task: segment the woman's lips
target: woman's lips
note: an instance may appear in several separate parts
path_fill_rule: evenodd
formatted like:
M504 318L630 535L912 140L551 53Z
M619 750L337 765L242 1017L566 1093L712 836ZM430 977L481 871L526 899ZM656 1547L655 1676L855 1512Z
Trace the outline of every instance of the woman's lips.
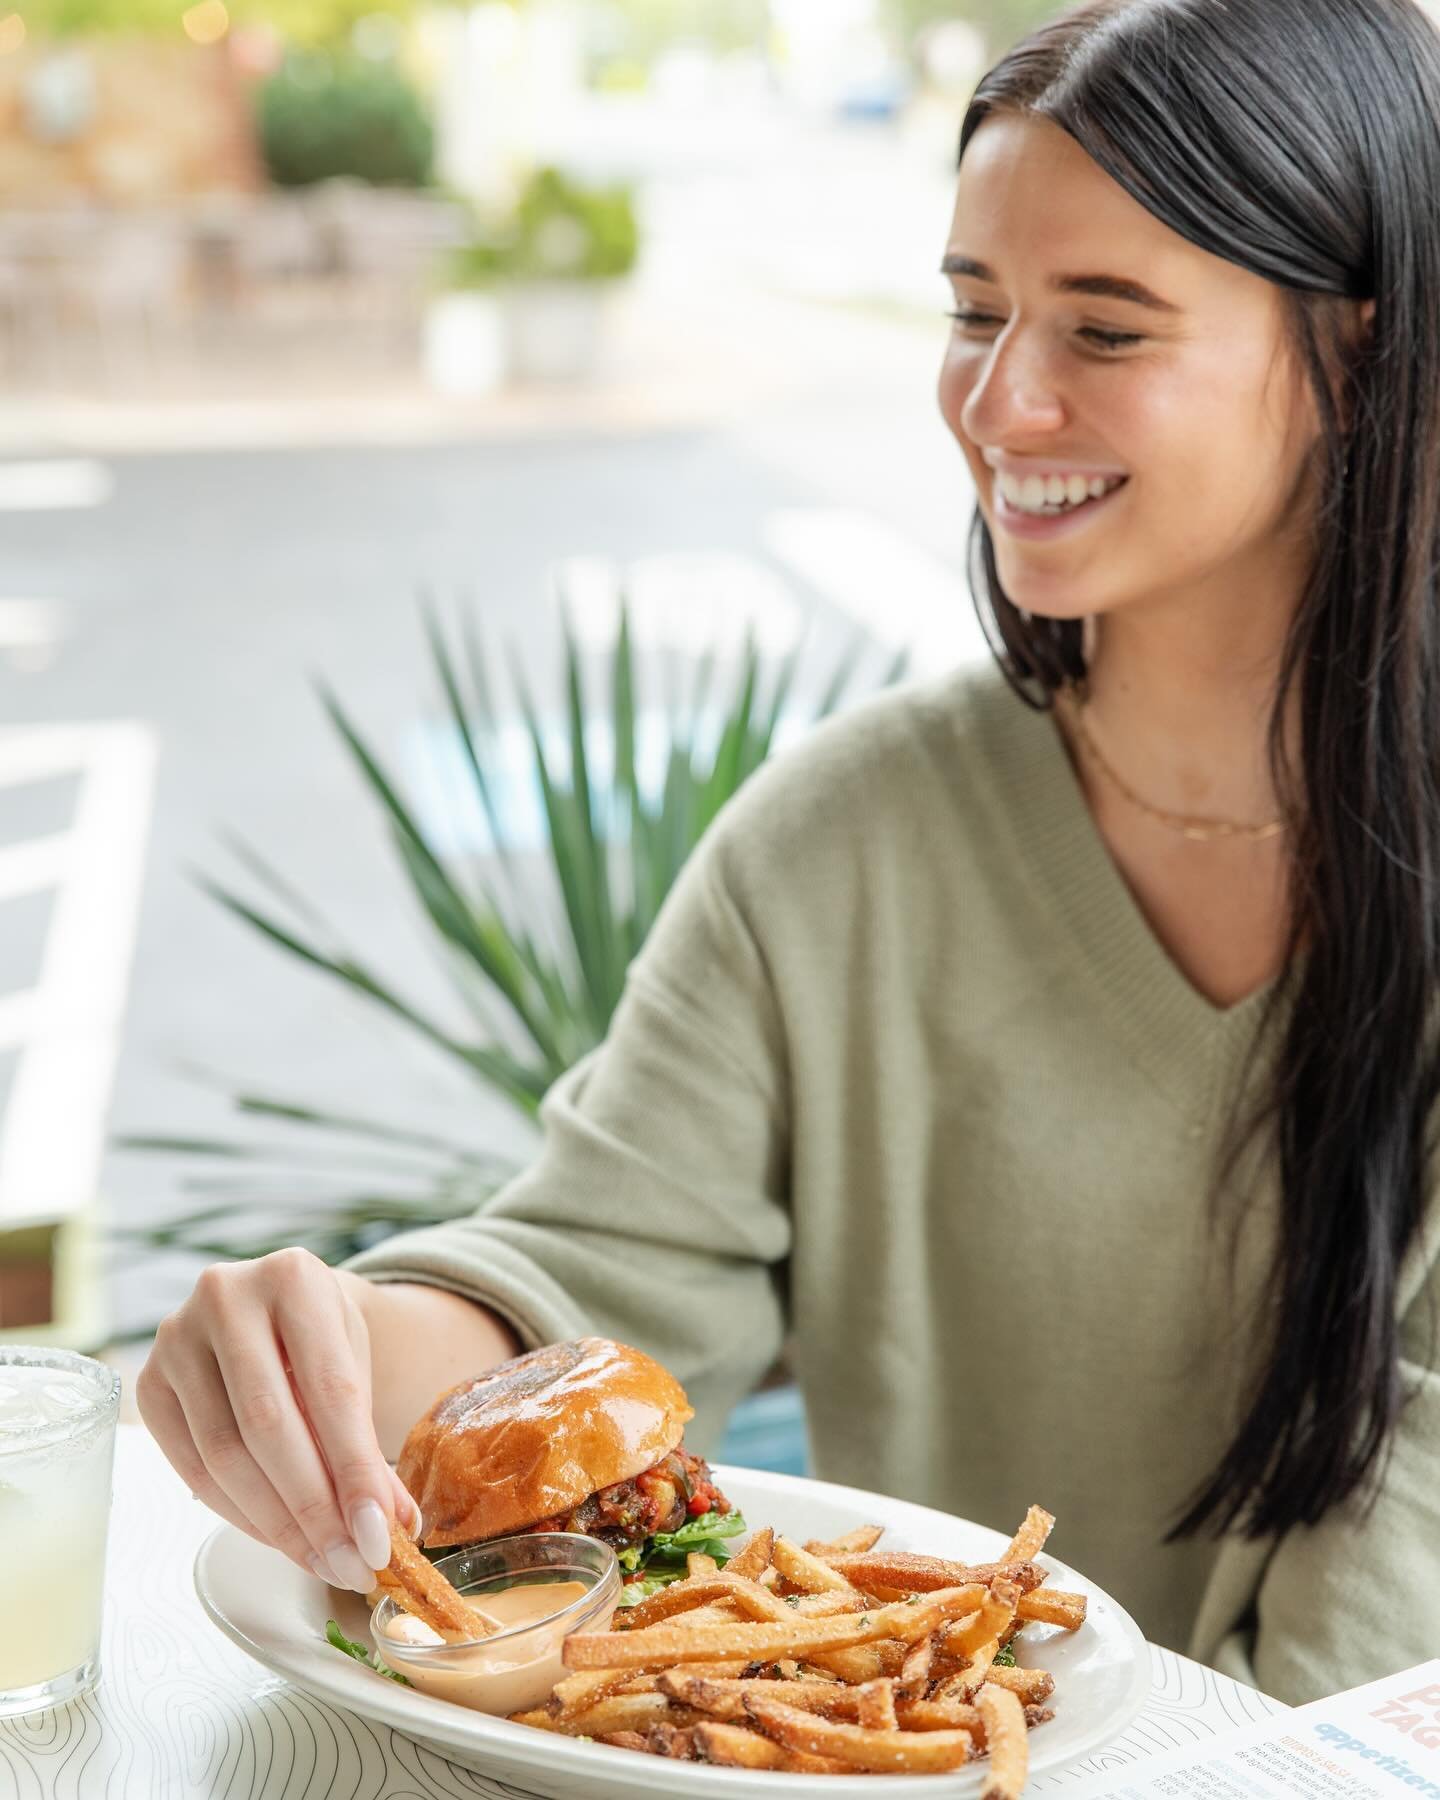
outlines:
M996 525L1008 535L1026 541L1044 541L1073 535L1085 529L1129 488L1129 478L1101 497L1089 499L1066 512L1052 515L1037 515L1017 509L1006 499L998 483L992 483L991 492L993 514Z

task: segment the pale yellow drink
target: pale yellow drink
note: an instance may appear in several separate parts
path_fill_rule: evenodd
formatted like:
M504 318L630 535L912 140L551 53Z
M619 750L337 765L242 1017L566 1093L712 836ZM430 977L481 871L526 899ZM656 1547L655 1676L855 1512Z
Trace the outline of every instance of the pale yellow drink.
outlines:
M105 1366L68 1353L0 1345L0 1545L4 1553L3 1604L6 1628L0 1631L0 1718L57 1704L92 1686L97 1674L118 1381Z

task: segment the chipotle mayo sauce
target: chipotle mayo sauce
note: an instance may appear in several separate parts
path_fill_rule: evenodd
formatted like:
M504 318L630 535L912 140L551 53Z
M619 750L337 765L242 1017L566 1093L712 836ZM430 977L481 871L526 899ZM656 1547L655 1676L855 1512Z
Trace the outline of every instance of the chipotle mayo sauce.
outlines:
M562 1658L565 1624L557 1620L547 1629L544 1622L593 1591L584 1582L563 1580L485 1592L470 1603L502 1623L504 1635L491 1644L483 1641L469 1647L452 1647L414 1615L398 1611L379 1632L381 1657L421 1691L485 1713L502 1715L539 1706L567 1673ZM613 1608L586 1623L586 1629L605 1629ZM407 1656L406 1650L442 1650L443 1655ZM477 1621L477 1635L488 1628ZM529 1624L535 1628L526 1632L516 1629Z

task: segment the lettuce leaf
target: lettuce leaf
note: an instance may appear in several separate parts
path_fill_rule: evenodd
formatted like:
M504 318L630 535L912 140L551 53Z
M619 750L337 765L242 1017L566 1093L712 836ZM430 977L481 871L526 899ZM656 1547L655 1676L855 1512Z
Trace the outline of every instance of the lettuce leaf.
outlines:
M622 1587L618 1607L623 1608L634 1607L683 1575L682 1571L644 1576L637 1580L625 1583Z
M742 1514L736 1509L725 1515L709 1512L687 1521L677 1532L656 1534L649 1541L656 1550L677 1550L683 1555L693 1552L715 1555L717 1561L729 1560L730 1552L721 1544L712 1546L712 1541L738 1536L748 1529Z
M635 1606L655 1592L686 1575L686 1559L690 1553L708 1554L722 1567L730 1560L732 1552L724 1540L743 1534L749 1528L738 1509L725 1516L710 1512L688 1521L674 1533L660 1533L618 1552L619 1565L628 1573L641 1571L641 1579L623 1585L620 1606Z
M326 1639L332 1646L379 1674L404 1685L412 1685L404 1675L389 1668L378 1657L363 1645L346 1637L334 1619L326 1621Z

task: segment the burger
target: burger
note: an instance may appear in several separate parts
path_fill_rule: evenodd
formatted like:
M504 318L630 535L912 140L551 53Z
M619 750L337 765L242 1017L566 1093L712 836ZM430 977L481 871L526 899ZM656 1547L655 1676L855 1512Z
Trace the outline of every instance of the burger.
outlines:
M686 1573L687 1554L703 1551L722 1566L730 1554L726 1541L747 1530L744 1520L716 1485L706 1461L683 1447L683 1427L694 1415L681 1385L657 1361L633 1347L597 1336L547 1345L504 1363L441 1394L410 1429L396 1471L423 1513L421 1546L431 1554L515 1533L564 1530L598 1538L616 1549L625 1583L621 1603L632 1604Z

